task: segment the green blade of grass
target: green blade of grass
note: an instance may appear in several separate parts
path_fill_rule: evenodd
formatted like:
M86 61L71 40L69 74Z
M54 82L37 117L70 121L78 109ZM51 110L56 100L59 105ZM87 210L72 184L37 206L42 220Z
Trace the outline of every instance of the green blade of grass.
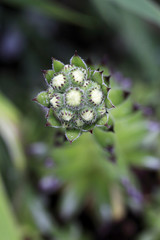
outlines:
M4 240L21 240L20 234L21 235L19 230L16 224L16 222L14 218L14 216L10 207L9 202L6 195L3 184L2 183L1 176L0 179L0 238Z
M111 0L103 0L104 4L108 2L112 2L115 3L121 7L125 8L126 10L130 11L135 14L139 16L140 17L144 18L145 20L149 20L159 25L160 25L160 7L155 3L149 0Z
M42 12L49 16L54 17L55 19L71 23L82 27L93 28L95 27L95 19L91 16L78 12L62 6L62 5L59 4L54 2L50 2L46 0L2 0L3 3L7 3L8 4L13 5L24 8L28 7L32 7L38 9Z
M0 135L4 141L7 147L14 164L19 171L21 172L25 171L26 165L26 160L22 144L21 133L21 117L19 112L11 102L1 93L0 94Z

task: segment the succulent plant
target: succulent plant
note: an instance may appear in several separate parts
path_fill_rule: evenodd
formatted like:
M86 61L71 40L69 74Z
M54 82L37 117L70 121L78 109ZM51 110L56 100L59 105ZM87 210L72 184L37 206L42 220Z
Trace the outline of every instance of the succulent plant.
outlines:
M82 132L88 131L92 132L92 130L96 127L108 126L108 115L107 110L108 106L113 108L113 104L111 102L108 104L109 101L107 96L110 89L108 83L110 76L103 76L103 71L95 70L88 68L86 64L82 58L75 52L74 56L70 60L70 64L64 65L62 62L52 58L52 70L42 70L48 87L46 91L40 92L34 100L36 101L44 107L48 108L47 121L46 125L57 128L61 127L65 129L65 134L67 139L71 142L78 138Z

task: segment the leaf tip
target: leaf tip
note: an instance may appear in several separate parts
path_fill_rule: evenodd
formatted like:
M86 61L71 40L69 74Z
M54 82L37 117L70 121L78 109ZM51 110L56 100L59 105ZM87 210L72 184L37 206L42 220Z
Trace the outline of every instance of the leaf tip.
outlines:
M106 126L109 130L110 126L108 124L109 123L104 124L104 126Z
M42 73L45 74L47 73L47 70L41 70Z
M111 75L107 76L104 76L105 83L108 85L110 84L110 81Z
M74 55L77 56L78 56L78 53L76 49Z
M32 99L32 101L36 101L37 103L37 97L36 97Z
M52 125L48 122L46 122L45 126L48 127Z
M93 129L92 129L88 131L91 132L89 133L93 134Z
M131 94L130 93L129 91L124 91L123 93L124 99L129 98L127 97Z

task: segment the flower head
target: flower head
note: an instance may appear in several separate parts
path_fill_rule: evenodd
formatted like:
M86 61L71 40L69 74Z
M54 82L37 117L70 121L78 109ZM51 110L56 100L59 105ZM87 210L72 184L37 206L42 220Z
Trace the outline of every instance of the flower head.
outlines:
M74 56L70 59L70 64L65 65L61 62L55 59L53 59L52 69L43 71L44 75L48 88L46 91L39 93L35 99L41 105L48 108L47 122L47 126L58 128L60 127L65 128L65 133L68 140L72 142L73 141L80 136L82 132L87 131L92 131L94 127L99 126L103 126L107 125L108 119L107 109L108 105L108 92L110 88L104 80L110 78L106 76L103 76L103 71L95 70L88 68L86 64L82 59L76 52Z

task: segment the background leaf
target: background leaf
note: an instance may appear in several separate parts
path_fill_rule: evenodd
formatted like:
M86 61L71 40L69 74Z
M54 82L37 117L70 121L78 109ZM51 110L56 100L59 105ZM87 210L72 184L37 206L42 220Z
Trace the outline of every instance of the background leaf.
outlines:
M26 166L26 159L23 151L23 147L21 141L20 127L21 123L21 117L19 112L18 111L7 98L0 93L0 134L7 146L11 157L15 165L20 171L24 171Z
M133 0L135 1L129 0L109 0L108 1L113 2L122 7L147 20L149 20L156 24L160 25L160 9L159 5L150 0ZM104 1L108 2L106 1L108 0L103 0Z
M10 205L6 194L4 188L1 177L0 178L0 215L1 213L0 222L0 235L3 240L9 240L7 239L17 240L21 240L21 235L20 230L17 225L13 212Z
M35 7L46 14L47 15L55 18L62 21L66 21L79 26L87 27L92 28L92 22L94 22L94 18L90 16L88 16L82 13L77 12L66 7L64 7L57 3L48 1L49 0L42 1L44 0L33 0L35 1L29 0L22 0L24 1L18 0L2 0L2 2L18 6L25 8L26 7Z

